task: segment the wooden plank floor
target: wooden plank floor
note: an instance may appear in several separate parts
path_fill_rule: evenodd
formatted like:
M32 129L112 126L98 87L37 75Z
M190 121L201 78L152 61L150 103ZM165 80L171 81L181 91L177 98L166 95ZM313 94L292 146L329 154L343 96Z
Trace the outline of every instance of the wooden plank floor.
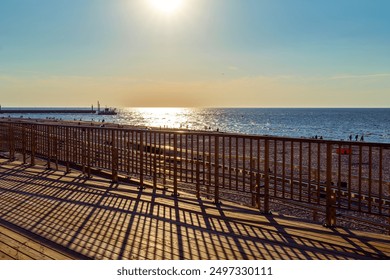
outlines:
M95 259L379 259L390 259L390 236L374 234L338 228L328 229L318 224L309 223L290 217L284 217L277 214L263 215L253 209L230 203L215 206L210 200L197 200L194 196L182 193L178 198L172 197L170 191L147 189L140 191L135 185L115 184L106 179L95 177L88 179L76 171L66 175L62 171L47 170L40 166L32 167L15 162L9 164L3 160L0 164L0 224L11 224L27 233L32 233L28 244L33 244L35 235L50 243L44 254L39 254L42 241L32 245L18 247L19 253L38 259L52 258L59 259L68 257L59 248L72 251L77 256ZM0 240L5 249L15 237L11 231L1 229ZM15 259L15 255L3 253L2 258ZM26 254L32 247L36 248L36 254ZM51 244L57 244L57 249L50 252ZM24 240L16 240L22 244Z
M75 259L73 256L59 250L54 249L50 246L39 240L39 238L35 238L19 232L13 228L6 227L0 224L0 260L32 260L36 259L43 260L64 260Z

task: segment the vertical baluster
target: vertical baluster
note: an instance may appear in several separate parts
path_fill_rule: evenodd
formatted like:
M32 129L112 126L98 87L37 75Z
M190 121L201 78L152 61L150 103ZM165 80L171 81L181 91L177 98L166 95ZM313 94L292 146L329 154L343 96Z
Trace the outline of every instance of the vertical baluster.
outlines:
M219 203L219 137L217 134L214 138L214 147L215 149L214 154L214 158L215 162L214 163L214 183L215 187L214 198L214 203L217 204Z
M177 185L178 180L178 171L177 162L178 160L177 155L178 145L177 141L178 143L177 138L178 138L176 133L173 134L174 138L174 172L173 177L174 191L173 196L178 196L178 188L177 190L178 184Z
M91 148L91 129L89 128L87 128L87 175L89 179L91 176L91 155L92 157Z
M183 136L185 136L185 175L184 173L185 178L185 182L188 182L188 135L187 133Z
M67 125L66 130L65 142L66 156L65 154L66 162L66 173L69 173L70 171L70 141L71 143L70 137L70 133L69 131L70 129Z
M155 131L153 133L154 142L153 143L153 149L154 154L153 159L153 186L155 190L157 186L157 140L156 135L157 135Z
M143 135L143 131L141 131L139 132L140 142L139 146L140 152L139 150L140 155L140 159L139 163L140 165L140 188L142 189L144 188L143 184L144 176L144 150Z
M286 146L286 142L287 141L283 140L283 144L282 151L283 152L282 159L282 197L284 200L285 196L286 180Z
M236 174L235 178L236 184L236 191L240 190L238 188L239 169L239 149L238 151L239 146L238 142L238 137L235 137L235 143L236 159L235 172Z
M302 176L303 170L302 172L303 166L303 160L302 155L303 153L302 148L303 150L302 141L300 141L299 144L299 201L302 201Z
M368 187L368 212L371 213L372 211L372 176L372 148L373 147L369 146L369 162L368 166L369 170L368 179L369 186Z
M317 177L317 204L320 204L320 200L321 184L321 146L319 142L317 142Z
M255 194L254 189L255 191L254 174L255 164L255 160L253 157L253 139L251 138L248 140L250 141L249 156L249 161L250 165L249 170L250 174L249 179L250 177L250 187L251 199L251 203L252 207L254 207L256 198L255 199Z
M270 182L269 173L269 153L270 155L269 146L269 139L265 139L265 158L264 162L265 176L264 196L264 213L269 213L269 186Z
M246 138L243 137L242 139L243 143L242 150L243 148L243 157L242 174L242 179L243 183L242 184L242 192L245 192L246 180L246 149Z
M191 134L191 138L190 136L191 142L191 183L194 183L194 171L196 172L194 168L194 149L195 151L194 142L194 134Z
M118 149L116 141L117 137L117 131L114 129L112 129L111 132L111 150L112 148L111 159L112 177L112 181L116 183L117 181L118 183L118 164L119 166L118 157Z
M166 182L166 167L167 169L166 164L167 155L166 138L166 134L164 131L163 136L163 147L164 145L163 154L163 182L165 188ZM168 136L169 138L169 133Z
M340 197L341 191L341 180L342 182L341 175L341 162L342 148L341 143L339 143L338 148L339 153L338 154L338 175L337 173L338 181L338 195L336 196ZM341 201L339 198L337 201L337 206L340 207L341 205Z
M47 125L46 126L47 142L47 168L50 169L51 167L51 136L50 129L51 131L51 126Z
M326 226L330 227L335 225L336 223L336 211L334 205L334 199L335 199L333 190L332 189L332 148L331 144L327 143L326 170L326 222L325 226Z
M31 138L31 157L30 162L31 166L33 166L35 165L35 161L36 145L37 145L36 140L36 126L34 125L30 125L31 132L30 130Z
M294 143L295 142L291 141L291 149L290 166L290 175L291 173L290 182L290 199L294 199Z
M145 132L149 134L149 142L147 151L148 151L147 156L149 164L149 176L153 177L153 169L153 140L152 138L153 134L150 130L149 132Z
M309 142L308 145L308 202L311 203L312 191L311 183L312 165L311 167L312 161L311 157L312 151L311 153L312 147L311 142ZM315 220L314 218L313 220Z
M205 136L203 133L202 138L202 160L203 164L202 168L203 176L202 175L203 179L203 185L207 184L206 183L206 161L205 144Z
M208 166L208 179L207 190L207 194L208 198L211 193L210 186L211 188L212 180L212 139L210 133L208 136L208 160L207 158Z
M136 138L136 133L133 129L131 132L131 142L129 145L131 146L129 147L131 150L131 162L130 160L131 166L131 172L134 174L138 172L136 172L137 168L138 160L137 161L136 151L135 146L136 148L136 141L135 136Z
M224 189L226 187L225 182L225 151L226 153L225 148L226 148L225 145L225 138L226 137L222 136L222 185Z
M278 142L275 138L273 141L274 145L274 156L273 163L274 161L273 178L273 182L274 196L276 196L277 182L277 177L278 169L277 171L278 166L277 151L277 146Z
M199 145L199 134L197 134L196 137L197 146L196 167L196 195L199 200L200 196L200 164L199 160L200 154L199 155L200 150Z
M232 136L229 136L229 155L228 159L229 167L229 190L233 189L232 188L232 164L233 160L232 155Z
M348 209L351 209L352 199L352 164L352 146L353 145L349 144L349 149L350 151L348 159Z
M261 179L260 171L261 157L261 147L260 138L257 138L257 163L256 182L256 199L257 207L260 211L261 207L260 197Z
M378 174L379 186L379 214L384 214L382 213L383 209L383 186L382 181L383 177L382 173L383 163L383 148L381 147L379 147L379 165L378 170L379 168ZM390 191L389 189L388 191Z
M26 164L26 141L27 143L26 136L26 128L24 124L22 127L22 148L23 160L23 164Z
M184 166L183 161L184 157L183 156L183 136L181 132L180 135L180 150L179 154L180 164L180 181L183 181L183 164Z
M362 149L362 145L359 145L359 164L358 187L358 198L359 196L358 203L358 211L360 212L362 208L362 155L363 151Z

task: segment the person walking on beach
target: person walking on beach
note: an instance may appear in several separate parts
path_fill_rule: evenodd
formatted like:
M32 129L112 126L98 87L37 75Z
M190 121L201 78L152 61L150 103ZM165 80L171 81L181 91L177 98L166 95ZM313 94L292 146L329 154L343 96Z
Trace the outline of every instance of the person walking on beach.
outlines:
M349 140L352 141L352 134L349 135Z
M355 141L358 141L358 135L355 136Z
M364 141L364 135L361 135L360 141Z

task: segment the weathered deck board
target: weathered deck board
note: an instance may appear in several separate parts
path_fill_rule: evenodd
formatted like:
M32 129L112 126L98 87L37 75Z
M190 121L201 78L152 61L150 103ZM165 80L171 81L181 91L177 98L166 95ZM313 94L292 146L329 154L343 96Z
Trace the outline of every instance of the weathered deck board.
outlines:
M30 167L16 163L7 163L3 161L0 167L0 223L11 223L25 230L89 258L98 259L372 259L381 258L390 259L390 237L388 236L337 228L327 229L318 224L307 223L292 217L284 217L277 214L269 215L262 215L254 209L227 202L217 206L208 200L197 200L195 196L182 193L179 198L172 197L170 191L147 189L140 191L135 185L113 184L108 180L97 177L87 179L80 173L76 171L66 175L60 171L46 170L42 167ZM19 258L44 259L48 258L61 259L63 255L59 253L50 253L39 243L34 243L32 238L27 245L19 246ZM0 258L11 259L15 257L15 246L22 240L0 231L0 248ZM5 247L1 244L11 244L12 238L16 245Z
M72 259L72 257L67 254L61 252L50 247L45 244L25 235L23 235L15 231L1 225L0 226L0 259L31 260L29 259L52 260L63 260Z

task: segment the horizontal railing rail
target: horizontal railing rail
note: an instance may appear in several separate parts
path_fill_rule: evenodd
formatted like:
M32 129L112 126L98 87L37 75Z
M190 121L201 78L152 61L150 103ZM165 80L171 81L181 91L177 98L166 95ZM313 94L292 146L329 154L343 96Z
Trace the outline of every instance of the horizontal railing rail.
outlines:
M181 189L195 194L199 197L208 197L218 204L225 199L257 208L265 213L282 204L287 206L305 208L312 212L314 218L319 213L324 216L324 224L332 226L337 224L336 216L356 217L355 221L368 220L367 224L376 224L389 232L390 202L390 144L380 143L337 141L223 133L136 128L106 127L92 124L49 123L0 119L0 150L11 159L20 154L24 163L35 164L35 158L45 159L49 168L61 164L65 165L67 171L74 165L80 166L83 172L90 176L92 170L108 170L115 182L120 174L138 180L141 187L148 181L155 187L159 184L172 189L174 196Z

